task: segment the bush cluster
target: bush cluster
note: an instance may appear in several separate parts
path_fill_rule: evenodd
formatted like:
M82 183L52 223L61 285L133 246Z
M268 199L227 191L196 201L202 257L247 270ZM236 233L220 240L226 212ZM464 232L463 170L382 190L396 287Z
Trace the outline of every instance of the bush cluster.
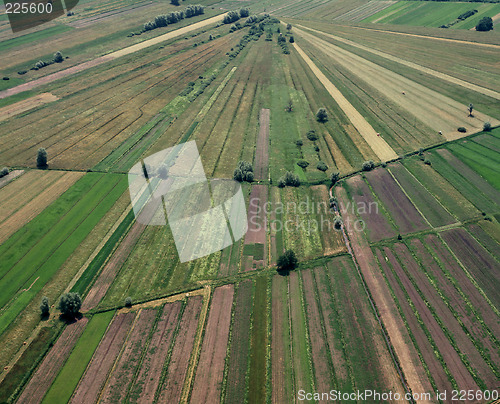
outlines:
M283 36L280 32L280 34L278 37L278 43L280 46L284 54L290 54L290 53L287 41L285 36Z
M466 133L467 131L468 130L464 127L460 127L456 130L458 130L458 132L462 133Z
M321 171L326 172L328 170L328 166L322 161L319 161L317 164L316 168Z
M2 178L9 174L9 169L6 167L5 167L0 170L0 178Z
M305 169L309 166L309 162L308 162L305 160L299 160L297 163L298 166L304 169Z
M365 171L370 171L374 169L375 165L373 161L371 160L367 161L365 161L362 165L362 170Z
M488 31L493 30L493 21L491 17L483 17L475 27L476 31Z
M299 176L289 171L287 171L284 176L280 177L278 181L278 187L282 188L286 186L292 186L296 187L300 186L300 181Z
M189 5L185 10L181 11L171 12L167 14L161 15L156 16L154 20L146 22L143 27L143 31L140 33L150 31L161 27L165 27L171 24L174 24L184 19L204 14L204 6L200 5ZM128 35L129 36L138 35L133 33Z
M316 130L309 130L306 135L307 137L310 141L314 141L318 140L318 136L315 131Z
M235 181L242 182L244 181L251 182L254 180L254 174L252 165L248 162L244 161L239 161L237 168L234 170L233 177Z
M229 11L223 18L223 20L222 20L224 24L230 24L235 22L239 20L240 18L239 13L235 11Z
M30 70L34 70L36 71L44 67L51 65L55 63L61 63L64 61L64 57L60 51L58 51L53 55L53 59L48 61L39 60ZM21 75L26 73L27 71L26 70L22 70L17 73Z

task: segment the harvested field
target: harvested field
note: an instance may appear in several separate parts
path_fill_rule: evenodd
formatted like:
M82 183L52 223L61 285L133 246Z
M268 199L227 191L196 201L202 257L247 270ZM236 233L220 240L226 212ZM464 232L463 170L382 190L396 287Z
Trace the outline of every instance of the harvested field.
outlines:
M87 324L88 319L84 317L80 320L67 326L45 358L28 384L19 398L18 402L25 403L40 403L48 390L52 384L63 365L66 361Z
M374 1L372 0L346 13L334 18L334 20L339 21L345 21L358 22L375 14L396 3L396 1Z
M269 180L269 161L269 133L270 111L269 109L261 109L259 117L259 126L260 128L256 146L255 163L255 180Z
M500 264L474 239L463 229L453 229L440 233L440 235L452 251L479 285L484 292L496 307L500 307L500 296L497 291L500 290Z
M203 300L202 296L197 296L189 298L183 313L180 323L178 332L168 366L166 375L158 395L160 402L180 402L182 390L184 385L189 363L190 357L187 353L193 350L195 336L199 325L199 321Z
M389 170L402 188L411 200L433 227L438 227L452 224L457 222L445 208L436 200L408 170L398 163L390 166Z
M250 350L250 329L252 313L253 299L253 291L254 283L250 280L245 280L239 284L235 299L235 311L233 317L231 336L231 344L228 352L229 358L227 366L227 380L225 390L225 402L230 403L234 403L242 400L246 394L246 377L248 366L248 361Z
M12 181L23 174L24 172L24 170L12 170L8 175L3 177L4 178L0 178L0 188L2 188L4 187Z
M367 83L373 90L377 91L389 100L389 102L395 103L409 114L421 120L424 119L426 125L434 130L434 143L438 142L438 138L435 134L441 131L447 140L452 140L465 136L456 130L458 126L465 126L469 132L477 132L482 130L483 122L490 121L500 122L484 114L477 112L474 117L468 117L465 111L467 107L452 99L381 66L319 38L299 29L299 34L316 47L321 49L323 53L349 71L359 79ZM373 131L373 141L380 140L386 142ZM394 157L385 160L393 159Z
M220 399L223 378L224 374L225 358L228 342L228 338L234 289L234 285L226 285L215 289L207 322L193 386L190 398L190 402L195 403L207 402L214 403L218 403Z
M19 186L24 185L22 193L17 193L14 198L3 199L7 206L0 215L0 244L8 238L24 225L34 218L39 214L84 175L84 173L72 172L65 173L61 172L50 171L42 178L36 178L26 175L26 180L30 180L30 184L25 184L19 180L14 184ZM8 186L1 193L10 191ZM32 181L33 186L30 186Z
M132 327L137 313L124 313L117 314L108 329L95 353L93 358L71 400L71 403L79 403L83 404L96 402L111 370Z
M115 403L124 402L128 392L129 387L141 362L141 357L142 353L145 348L149 338L150 330L152 329L156 319L157 310L151 309L144 309L138 313L132 330L124 345L122 354L113 369L100 396L100 402L107 403Z
M361 176L356 176L348 179L346 182L348 186L348 193L351 199L348 206L341 206L341 213L346 209L354 209L360 218L366 225L366 231L367 236L372 243L384 239L396 236L396 231L385 215L378 203L373 196L366 183Z
M152 336L140 368L134 383L130 390L129 398L129 402L136 403L153 402L155 394L161 379L162 373L169 350L174 340L174 332L177 327L179 315L182 304L182 302L178 301L173 303L167 303L164 307Z
M315 74L350 120L354 126L359 132L370 146L381 161L388 161L397 158L397 156L393 149L383 140L366 120L352 105L321 71L307 55L302 50L295 42L294 47Z
M401 234L405 234L426 229L429 227L423 218L388 172L382 168L378 168L366 174L368 182L381 202L385 205L388 211Z
M0 108L0 122L9 119L14 116L18 115L22 113L45 104L55 101L59 99L58 97L52 94L48 93L42 93L42 94L34 96L25 100L18 102L2 108Z

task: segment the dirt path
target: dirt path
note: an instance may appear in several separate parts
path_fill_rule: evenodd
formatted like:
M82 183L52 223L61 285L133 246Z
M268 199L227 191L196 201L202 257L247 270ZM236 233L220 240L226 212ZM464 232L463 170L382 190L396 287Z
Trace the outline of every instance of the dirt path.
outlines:
M484 122L489 121L494 126L499 125L500 121L480 112L475 112L473 117L468 117L467 106L456 101L436 91L415 82L405 77L322 39L299 29L295 31L332 61L339 64L355 76L352 80L361 80L377 91L384 97L408 112L409 116L424 122L431 128L437 132L441 131L446 140L453 140L482 130ZM460 125L468 129L466 134L461 133L456 130ZM385 101L382 97L381 102Z
M260 112L259 119L259 124L260 128L259 135L257 141L256 147L255 162L255 179L260 180L269 180L269 171L268 167L269 151L269 132L270 114L270 110L262 108Z
M95 59L43 77L0 92L0 99L39 87L65 77L72 75L115 59L142 50L151 46L156 45L168 40L185 34L192 31L220 21L223 17L221 14L198 22L145 41L108 54Z
M50 93L43 93L27 99L2 108L0 108L0 122L1 122L12 117L29 110L42 105L48 103L55 101L59 99L58 97Z
M465 81L423 66L377 50L371 48L340 37L317 30L300 25L297 26L333 39L346 44L369 52L395 62L406 66L449 82L458 85L491 97L500 100L500 93Z
M381 161L387 161L395 159L398 157L396 153L387 143L384 139L377 135L376 131L356 109L321 71L295 42L293 46L311 69L318 79L324 86L358 131L363 137Z

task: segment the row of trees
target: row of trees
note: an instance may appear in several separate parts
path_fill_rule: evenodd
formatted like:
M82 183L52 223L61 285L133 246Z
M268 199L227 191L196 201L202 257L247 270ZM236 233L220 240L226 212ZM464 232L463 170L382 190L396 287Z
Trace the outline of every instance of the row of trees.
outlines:
M144 31L149 31L158 28L167 26L171 24L174 24L186 18L190 18L199 15L204 14L204 6L200 5L190 5L183 11L178 11L156 16L155 19L144 24Z
M223 21L224 24L230 24L235 22L239 20L240 18L244 18L249 17L250 13L248 8L242 8L238 11L230 11L224 16Z

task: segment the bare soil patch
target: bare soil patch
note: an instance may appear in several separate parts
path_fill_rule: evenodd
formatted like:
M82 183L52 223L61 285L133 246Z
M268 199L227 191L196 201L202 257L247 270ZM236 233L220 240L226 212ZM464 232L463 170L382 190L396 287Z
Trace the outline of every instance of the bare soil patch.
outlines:
M195 404L200 403L218 403L220 399L227 347L234 289L234 285L226 285L215 289L212 301L199 360L197 368L190 402Z
M255 160L255 179L260 180L269 180L269 136L270 110L264 108L260 111L259 118L259 124L260 128L258 138L257 137Z

